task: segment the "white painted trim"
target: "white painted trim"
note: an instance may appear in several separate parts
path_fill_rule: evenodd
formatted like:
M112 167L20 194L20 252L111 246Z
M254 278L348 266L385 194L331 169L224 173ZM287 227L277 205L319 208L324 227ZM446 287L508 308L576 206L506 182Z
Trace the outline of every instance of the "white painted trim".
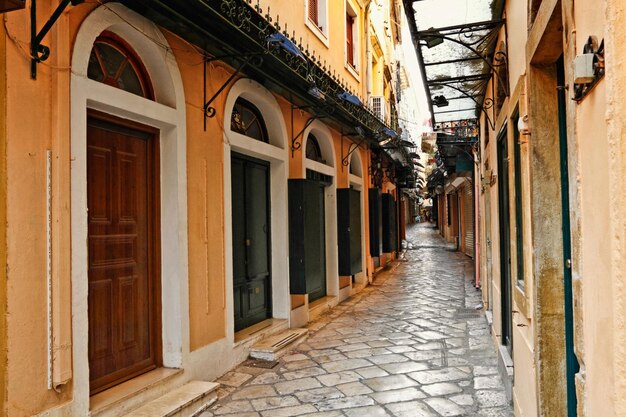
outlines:
M336 174L337 158L332 134L329 128L319 120L315 120L303 133L302 145L302 149L306 150L306 142L310 133L314 134L318 141L319 146L326 164L305 158L305 152L302 152L303 164L303 178L306 178L306 169L311 169L333 177L333 183L325 189L325 215L326 271L327 295L332 296L338 296L340 291L339 286L338 263L337 221L336 182Z
M344 61L345 67L351 74L354 77L360 82L361 54L361 38L360 34L361 18L361 8L352 1L350 0L345 0L343 10L344 12L342 21L343 21L344 57ZM354 67L348 63L348 55L346 33L347 35L346 16L351 11L350 15L354 17L353 36L353 45Z
M354 276L357 283L368 283L367 266L366 241L366 230L365 211L367 194L368 190L364 185L363 175L363 166L360 149L356 149L349 160L348 171L353 164L358 167L358 171L361 175L349 174L349 181L350 185L361 192L360 210L361 216L361 267L362 271Z
M74 381L74 400L70 405L72 415L89 415L89 386L87 284L87 152L86 148L87 126L87 107L158 128L160 132L161 240L162 320L163 363L168 367L184 367L189 350L187 202L186 123L184 89L176 61L170 52L150 39L157 39L160 45L167 45L167 41L156 25L118 3L108 3L93 10L83 22L77 34L72 57L71 94L71 146L72 152L71 175L72 295L72 322ZM88 79L86 74L90 53L94 40L104 29L116 33L131 45L144 64L154 87L157 102L151 101ZM135 28L141 28L142 34Z
M319 6L323 10L318 10L318 15L322 28L321 30L309 17L308 8L309 0L304 0L304 22L306 27L328 48L330 47L329 12L329 7L328 0L320 0Z
M231 160L232 151L264 160L270 162L270 200L271 241L272 311L273 318L290 319L290 306L288 244L288 162L287 129L281 108L272 93L260 84L250 79L243 78L234 83L229 92L225 103L223 124L224 128L224 213L232 213ZM235 102L239 97L243 97L257 107L263 116L268 133L270 145L230 130L230 123ZM232 218L226 215L224 224L226 309L226 332L227 346L234 347L233 261L232 254Z

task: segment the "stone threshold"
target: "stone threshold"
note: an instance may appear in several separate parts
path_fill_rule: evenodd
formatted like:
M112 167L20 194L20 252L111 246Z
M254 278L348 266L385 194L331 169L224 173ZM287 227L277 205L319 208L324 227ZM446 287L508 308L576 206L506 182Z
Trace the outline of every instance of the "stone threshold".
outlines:
M125 414L140 404L149 401L167 391L176 385L176 379L183 374L183 369L163 368L159 368L141 375L94 395L90 399L90 416L95 417L116 416Z
M284 319L275 319L268 319L249 327L239 331L234 334L234 340L235 346L249 342L255 342L267 336L275 333L288 327L288 320Z

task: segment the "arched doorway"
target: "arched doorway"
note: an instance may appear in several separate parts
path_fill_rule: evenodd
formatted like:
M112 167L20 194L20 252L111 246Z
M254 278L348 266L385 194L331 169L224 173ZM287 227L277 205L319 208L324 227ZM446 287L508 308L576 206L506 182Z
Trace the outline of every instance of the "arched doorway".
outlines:
M72 321L74 372L74 397L82 399L157 367L181 367L183 359L182 333L188 325L187 307L181 294L186 291L187 277L185 100L180 75L175 62L164 46L168 43L155 25L117 3L95 9L84 21L77 34L72 56L71 121L72 161L71 178L72 200ZM88 415L89 400L74 402L74 415ZM160 181L161 178L177 178L178 181ZM142 27L145 33L139 33L135 27Z
M235 83L229 92L224 111L225 185L225 213L230 213L231 217L226 219L226 271L228 328L226 332L234 338L235 333L271 318L289 318L289 311L287 262L284 256L273 255L287 253L287 224L286 205L287 171L286 129L280 108L272 94L261 85L249 79L241 79Z
M335 152L330 131L322 122L314 121L305 133L305 141L303 145L305 150L304 171L305 185L305 234L307 238L305 253L307 253L305 277L309 304L328 295L335 296L339 295L337 236L336 186L335 173Z

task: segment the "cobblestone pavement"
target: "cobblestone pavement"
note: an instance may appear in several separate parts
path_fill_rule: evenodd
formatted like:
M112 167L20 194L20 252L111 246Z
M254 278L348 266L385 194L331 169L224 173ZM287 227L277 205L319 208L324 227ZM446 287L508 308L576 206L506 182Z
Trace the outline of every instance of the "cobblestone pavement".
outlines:
M450 249L434 232L431 225L422 224L410 228L406 262L399 261L389 270L380 274L373 284L310 324L308 340L280 360L280 364L271 370L241 366L220 378L220 400L201 416L264 417L318 416L323 417L372 417L385 416L408 417L470 416L481 417L508 417L513 415L497 372L497 360L483 312L475 310L480 301L480 293L471 285L472 263L467 257Z

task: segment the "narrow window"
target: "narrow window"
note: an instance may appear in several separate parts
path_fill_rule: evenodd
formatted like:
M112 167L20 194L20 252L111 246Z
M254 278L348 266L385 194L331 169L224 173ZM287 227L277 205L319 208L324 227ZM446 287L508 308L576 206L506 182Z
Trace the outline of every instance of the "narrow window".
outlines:
M347 60L348 64L355 68L355 62L354 39L353 35L354 27L354 17L347 13L346 14L346 38Z
M231 118L231 130L262 142L269 143L269 139L265 123L258 108L248 101L240 97L235 103Z
M319 6L318 1L320 0L308 0L308 11L309 19L318 27L320 27L319 20Z

